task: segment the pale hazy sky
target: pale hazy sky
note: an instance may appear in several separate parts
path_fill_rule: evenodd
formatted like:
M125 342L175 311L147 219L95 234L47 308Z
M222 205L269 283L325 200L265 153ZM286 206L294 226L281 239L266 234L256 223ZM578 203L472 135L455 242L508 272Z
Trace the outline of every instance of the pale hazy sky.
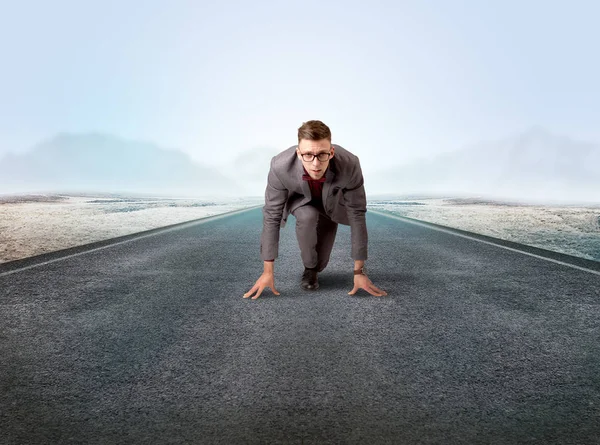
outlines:
M308 119L320 119L331 127L334 141L360 156L364 170L458 149L475 142L508 137L535 124L576 139L600 141L600 62L598 57L600 1L580 1L452 1L258 1L42 1L0 1L0 156L8 152L23 152L36 143L59 132L103 132L180 149L208 164L227 163L242 151L265 146L280 151L296 143L297 128Z

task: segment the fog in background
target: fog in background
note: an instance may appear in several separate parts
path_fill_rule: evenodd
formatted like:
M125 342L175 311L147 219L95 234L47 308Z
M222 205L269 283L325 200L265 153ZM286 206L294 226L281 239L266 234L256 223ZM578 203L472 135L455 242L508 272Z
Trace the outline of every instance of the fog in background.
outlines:
M4 69L0 73L0 193L51 189L144 192L198 195L214 193L252 195L263 194L270 157L297 143L297 129L305 120L320 119L330 126L334 142L360 156L368 194L395 193L489 194L540 200L599 201L600 191L600 107L600 63L597 56L599 2L592 1L449 1L305 2L301 4L274 2L111 1L4 2L0 16L0 46Z

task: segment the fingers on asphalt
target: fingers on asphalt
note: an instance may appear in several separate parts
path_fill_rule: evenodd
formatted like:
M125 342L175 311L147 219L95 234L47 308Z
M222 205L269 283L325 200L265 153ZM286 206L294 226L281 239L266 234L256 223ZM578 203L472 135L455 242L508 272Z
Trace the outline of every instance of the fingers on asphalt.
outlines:
M251 299L255 299L259 297L265 288L265 287L254 286L249 292L248 292L243 295L243 298L247 298L250 297L258 288L258 290L257 294ZM273 293L276 295L280 295L279 291L273 287L272 286Z
M258 286L256 285L254 285L251 290L244 294L243 297L243 298L247 298L256 290Z
M382 296L386 295L386 293L380 289L375 286L371 284L368 287L366 290L372 295L377 296Z
M251 298L253 299L257 299L261 294L264 289L264 287L260 287L257 293L254 297Z
M387 296L387 292L385 290L379 289L378 290L383 296Z

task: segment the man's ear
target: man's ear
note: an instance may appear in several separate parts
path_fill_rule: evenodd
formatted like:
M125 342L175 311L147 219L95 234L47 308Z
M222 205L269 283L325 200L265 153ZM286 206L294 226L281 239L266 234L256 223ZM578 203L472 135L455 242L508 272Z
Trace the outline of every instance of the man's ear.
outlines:
M334 153L335 149L332 144L331 149L331 154L330 159L334 157Z

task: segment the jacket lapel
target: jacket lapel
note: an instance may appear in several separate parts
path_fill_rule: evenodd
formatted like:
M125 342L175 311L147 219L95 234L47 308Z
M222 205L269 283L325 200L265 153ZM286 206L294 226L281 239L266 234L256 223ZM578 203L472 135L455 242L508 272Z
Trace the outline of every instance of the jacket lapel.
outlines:
M327 198L329 194L329 190L332 182L335 176L335 170L334 159L331 159L328 167L325 173L326 180L323 185L322 196L323 207L327 210Z

